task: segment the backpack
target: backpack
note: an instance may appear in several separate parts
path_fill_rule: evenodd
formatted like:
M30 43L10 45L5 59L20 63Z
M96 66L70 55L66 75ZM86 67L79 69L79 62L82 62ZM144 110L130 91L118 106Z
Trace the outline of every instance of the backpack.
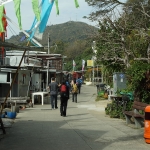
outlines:
M77 82L77 86L80 87L82 82L81 79L78 79Z
M72 93L78 93L78 88L76 84L73 84L72 91Z
M66 85L62 85L60 89L60 92L67 92L67 88Z
M67 80L66 84L68 88L70 88L70 84Z

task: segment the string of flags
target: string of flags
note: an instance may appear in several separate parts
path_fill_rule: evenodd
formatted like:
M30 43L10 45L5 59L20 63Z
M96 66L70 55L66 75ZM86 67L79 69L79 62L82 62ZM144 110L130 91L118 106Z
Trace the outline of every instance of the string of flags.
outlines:
M28 29L28 33L30 33L30 38L29 36L28 40L32 40L32 38L36 35L38 35L38 37L42 38L42 33L43 33L45 29L51 12L54 3L55 1L56 10L56 14L59 15L59 0L41 0L41 4L39 4L39 0L32 0L32 8L35 15L35 18L30 29L29 31ZM21 0L13 0L14 4L15 11L17 19L18 19L18 23L20 30L22 30L21 13L20 4L21 6ZM4 32L4 24L2 19L3 15L3 13L0 13L0 32ZM74 0L75 6L77 9L79 6L78 0ZM0 4L0 12L2 12L4 7L3 3L1 6ZM6 0L4 1L8 1L10 0ZM41 33L41 37L40 35Z

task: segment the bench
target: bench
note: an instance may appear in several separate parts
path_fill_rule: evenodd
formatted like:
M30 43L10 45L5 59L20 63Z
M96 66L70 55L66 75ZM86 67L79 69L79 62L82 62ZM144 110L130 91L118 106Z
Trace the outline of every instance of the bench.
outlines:
M7 105L5 106L10 106L12 110L13 105L14 106L17 107L18 106L19 107L24 106L22 107L27 107L25 106L30 104L26 101L28 100L7 100L5 104ZM0 108L1 110L4 103L4 100L0 100Z
M140 128L144 126L145 111L144 111L146 106L150 105L149 104L137 101L134 101L132 107L133 110L131 111L125 111L123 112L125 116L126 120L126 124L128 125L129 124L135 123L135 128Z

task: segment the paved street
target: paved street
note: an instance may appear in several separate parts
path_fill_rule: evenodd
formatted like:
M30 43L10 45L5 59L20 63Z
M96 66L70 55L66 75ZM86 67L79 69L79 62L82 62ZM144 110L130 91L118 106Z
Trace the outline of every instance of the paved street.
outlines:
M60 114L59 109L54 110L50 110L50 104L42 105L34 105L34 108L27 108L19 112L11 128L6 128L6 135L0 135L0 150L132 150L150 150L150 145L145 143L143 136L144 129L135 129L126 125L125 120L119 119L110 118L105 115L105 107L109 101L105 100L97 102L95 102L96 92L97 92L96 87L92 86L83 85L81 90L81 94L78 94L78 103L72 103L71 96L68 102L67 117L61 117ZM58 101L58 107L59 105L59 99Z

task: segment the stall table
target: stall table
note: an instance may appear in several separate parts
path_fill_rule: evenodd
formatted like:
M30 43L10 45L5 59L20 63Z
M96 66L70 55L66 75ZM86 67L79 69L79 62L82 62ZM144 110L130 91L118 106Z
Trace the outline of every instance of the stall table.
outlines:
M41 97L42 105L44 105L44 96L50 94L47 92L35 92L33 93L32 94L32 103L34 106L34 96L36 95L40 95Z

